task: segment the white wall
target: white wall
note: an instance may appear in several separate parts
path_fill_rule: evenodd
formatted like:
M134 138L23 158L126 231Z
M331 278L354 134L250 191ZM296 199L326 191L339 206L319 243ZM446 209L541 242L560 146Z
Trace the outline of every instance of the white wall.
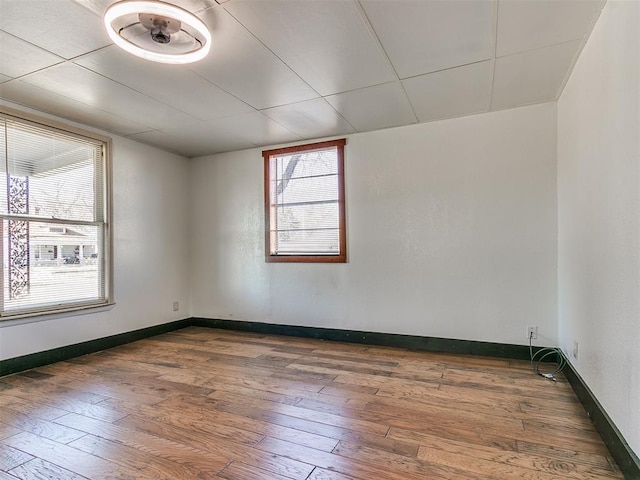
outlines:
M59 318L39 317L41 321L12 326L0 323L0 359L5 359L146 327L188 317L188 266L187 262L188 224L188 159L109 134L113 138L114 256L115 263L114 288L116 305L110 311ZM180 301L180 311L172 312L172 300Z
M192 313L196 316L253 321L525 344L527 325L539 325L541 345L557 344L556 271L556 104L542 105L349 136L345 152L348 240L348 264L266 264L264 258L263 172L261 151L257 149L192 159L191 171L191 205L194 221L191 226Z
M571 357L574 341L578 341L578 358L571 361L635 451L640 452L640 233L640 2L609 0L582 53L558 104L558 192L559 222L559 333L561 346Z

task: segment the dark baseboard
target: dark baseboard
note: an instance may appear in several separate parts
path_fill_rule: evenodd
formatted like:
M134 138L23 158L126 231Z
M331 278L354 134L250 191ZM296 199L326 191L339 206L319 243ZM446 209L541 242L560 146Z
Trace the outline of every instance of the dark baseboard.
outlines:
M0 361L0 377L61 361L87 354L93 353L110 348L179 329L186 327L191 325L191 318L172 322L92 340L13 358Z
M275 324L202 318L194 317L191 325L265 334L273 334L353 343L403 348L413 350L487 356L511 359L530 360L530 354L528 345L520 345L419 336L361 331ZM540 347L534 347L535 352Z
M627 479L640 479L640 460L630 447L619 430L611 419L595 396L570 362L567 360L567 365L563 371L565 375L577 396L603 440L622 472Z
M271 334L382 346L386 346L425 351L487 356L511 359L530 360L529 346L420 336L373 332L251 322L191 317L185 319L110 336L0 361L0 377L84 355L191 326L197 326L267 334ZM541 347L534 347L535 352Z

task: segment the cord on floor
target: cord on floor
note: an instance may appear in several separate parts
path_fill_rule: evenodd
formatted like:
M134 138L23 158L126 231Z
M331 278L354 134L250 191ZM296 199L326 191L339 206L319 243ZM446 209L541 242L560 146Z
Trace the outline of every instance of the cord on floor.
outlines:
M533 349L532 342L533 332L530 332L529 339L530 356L531 360L531 366L534 372L545 378L553 381L557 381L556 376L563 370L567 363L565 358L560 349L556 347L552 347L542 348L533 353ZM540 369L540 364L546 359L554 354L557 359L555 363L556 367L552 372L543 373Z

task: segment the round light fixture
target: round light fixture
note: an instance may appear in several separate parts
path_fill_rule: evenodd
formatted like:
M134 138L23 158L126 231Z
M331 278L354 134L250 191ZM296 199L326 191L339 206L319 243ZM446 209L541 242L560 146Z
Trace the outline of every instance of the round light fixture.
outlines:
M157 0L138 1L134 0L124 0L109 6L104 15L104 22L108 35L114 43L129 53L155 62L177 64L191 63L204 58L210 50L212 37L205 24L193 14L177 6Z

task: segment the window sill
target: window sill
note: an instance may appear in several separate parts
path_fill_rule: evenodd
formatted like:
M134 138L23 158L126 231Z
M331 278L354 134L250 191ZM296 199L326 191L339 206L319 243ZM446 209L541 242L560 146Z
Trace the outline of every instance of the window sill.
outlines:
M111 302L98 305L93 305L79 306L47 311L37 311L12 315L8 315L0 318L0 329L8 327L37 322L53 320L57 319L82 315L99 313L112 310L116 303Z
M265 259L267 263L338 263L346 263L346 255L267 255Z

